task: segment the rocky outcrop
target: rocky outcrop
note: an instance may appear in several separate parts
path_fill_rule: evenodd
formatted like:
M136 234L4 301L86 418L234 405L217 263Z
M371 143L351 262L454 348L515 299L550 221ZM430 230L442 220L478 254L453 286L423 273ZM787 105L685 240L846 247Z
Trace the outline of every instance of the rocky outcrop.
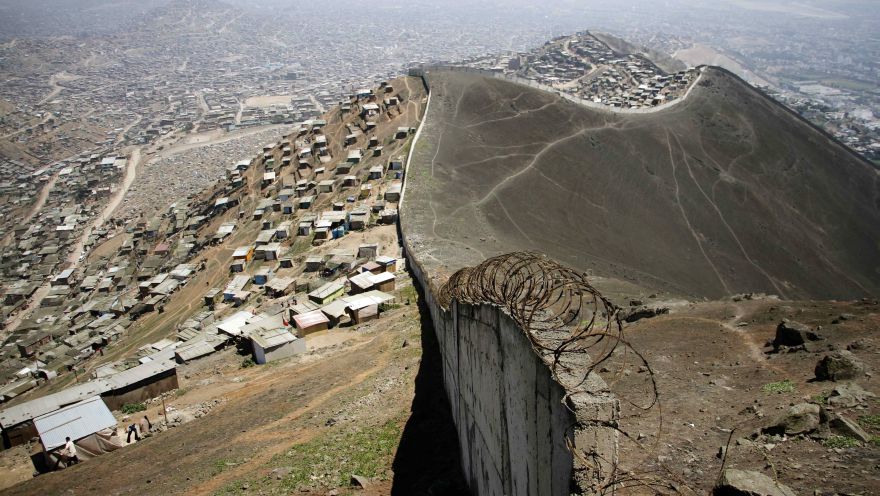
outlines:
M864 374L865 368L861 361L858 360L852 352L845 350L840 350L827 355L818 362L815 368L815 375L818 380L823 381L834 381L849 380L857 378Z
M774 350L778 350L784 347L792 348L793 347L805 346L809 342L821 340L822 336L809 327L801 323L787 320L784 320L778 324L775 337L773 343Z

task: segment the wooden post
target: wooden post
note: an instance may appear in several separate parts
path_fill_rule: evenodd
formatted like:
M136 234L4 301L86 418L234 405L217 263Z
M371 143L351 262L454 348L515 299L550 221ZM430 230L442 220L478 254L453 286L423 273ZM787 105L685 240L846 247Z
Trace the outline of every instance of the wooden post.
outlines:
M164 396L164 395L161 396L163 409L163 414L165 418L166 424L166 428L167 426L167 409L165 405Z

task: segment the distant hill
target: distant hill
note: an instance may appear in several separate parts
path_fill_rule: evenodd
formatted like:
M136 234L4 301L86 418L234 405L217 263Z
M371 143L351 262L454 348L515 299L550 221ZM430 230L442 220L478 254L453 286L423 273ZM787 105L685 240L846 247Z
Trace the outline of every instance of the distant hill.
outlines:
M637 46L622 39L605 33L595 32L589 33L606 44L612 50L618 53L625 54L636 54L646 58L667 73L674 73L678 71L685 70L688 66L682 61L671 56L652 49Z
M711 297L759 290L791 298L843 298L880 293L880 187L877 168L727 71L708 67L686 101L650 114L621 114L581 107L550 93L475 74L437 72L429 75L432 91L431 106L409 175L404 213L405 227L433 262L452 270L492 254L523 249L539 250L575 267L635 283L648 290L665 290L684 295Z

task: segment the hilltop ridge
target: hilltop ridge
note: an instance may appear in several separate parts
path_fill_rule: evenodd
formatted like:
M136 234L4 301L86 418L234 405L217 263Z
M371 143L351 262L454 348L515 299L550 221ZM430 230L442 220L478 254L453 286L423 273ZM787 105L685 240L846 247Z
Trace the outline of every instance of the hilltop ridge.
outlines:
M416 239L440 239L425 249L437 263L450 271L483 257L515 249L539 250L583 270L633 283L647 291L668 291L674 294L714 298L742 292L762 291L788 298L843 298L877 294L880 266L880 207L876 168L726 71L708 67L686 101L650 114L628 115L579 106L550 93L486 76L439 71L427 74L433 98L422 139L417 147L408 185L413 203L406 206Z

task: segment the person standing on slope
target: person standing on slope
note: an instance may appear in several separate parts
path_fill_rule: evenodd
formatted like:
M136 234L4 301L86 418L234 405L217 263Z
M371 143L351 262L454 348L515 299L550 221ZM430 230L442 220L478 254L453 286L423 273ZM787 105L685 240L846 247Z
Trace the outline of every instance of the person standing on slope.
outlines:
M79 462L75 445L70 437L66 437L66 442L62 454L66 457L68 466L74 464L78 464Z

